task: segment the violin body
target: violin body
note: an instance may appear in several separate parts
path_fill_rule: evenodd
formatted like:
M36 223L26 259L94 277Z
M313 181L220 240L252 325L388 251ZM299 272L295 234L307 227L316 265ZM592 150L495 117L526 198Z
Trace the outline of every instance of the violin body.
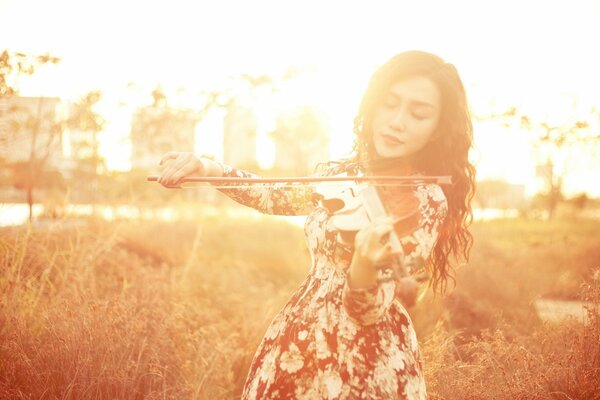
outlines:
M420 224L419 200L414 193L414 185L375 186L364 183L355 183L341 188L317 186L315 193L317 199L330 214L333 226L338 230L338 240L345 245L353 245L356 233L378 219L385 217L392 217L394 229L388 238L394 257L392 265L383 266L379 269L392 269L393 275L398 279L409 275L401 245L400 238L410 234L419 228ZM349 181L353 178L348 176Z

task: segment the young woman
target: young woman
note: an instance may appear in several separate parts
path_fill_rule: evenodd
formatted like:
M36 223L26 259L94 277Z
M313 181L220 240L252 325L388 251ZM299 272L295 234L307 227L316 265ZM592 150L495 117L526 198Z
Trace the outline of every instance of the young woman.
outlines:
M410 277L386 281L378 279L378 265L389 262L391 250L387 239L394 228L389 217L378 220L359 230L351 247L340 242L329 211L318 202L312 186L263 185L220 189L236 201L266 213L285 215L308 215L304 230L312 257L310 273L298 290L271 323L254 357L245 385L242 398L250 399L425 399L426 392L417 339L409 315L399 299L404 299L405 304L413 302L415 280ZM421 272L415 260L427 260L423 267L429 274L433 288L443 291L450 276L449 256L467 259L473 237L466 229L472 218L470 204L474 191L475 170L467 158L472 142L472 128L463 85L455 67L433 54L411 50L397 55L375 72L364 95L355 123L356 142L353 156L345 160L328 163L320 175L332 175L344 172L354 175L449 175L452 185L416 184L412 193L418 200L419 225L400 239L404 260L413 275ZM158 180L166 187L176 185L186 176L257 177L251 173L187 153L167 153L160 164L169 161Z

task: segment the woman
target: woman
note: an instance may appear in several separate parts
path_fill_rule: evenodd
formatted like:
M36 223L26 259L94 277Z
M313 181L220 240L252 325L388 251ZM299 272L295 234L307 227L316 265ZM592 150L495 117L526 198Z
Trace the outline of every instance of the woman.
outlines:
M356 234L353 247L339 242L329 212L318 203L310 186L295 187L272 185L252 185L221 190L236 201L267 213L285 215L308 215L304 230L312 257L310 273L299 289L271 323L254 357L243 391L243 399L424 399L426 392L417 339L409 316L399 298L409 305L415 297L414 278L387 281L378 280L377 265L389 262L391 249L387 239L393 227L389 219L378 220ZM420 272L415 260L424 260L434 288L444 292L450 274L449 255L467 259L473 239L466 227L472 218L470 204L474 191L474 168L468 160L468 152L472 144L472 128L462 83L454 66L429 52L411 51L396 55L374 74L363 98L355 124L356 139L353 158L331 163L320 174L329 175L345 172L352 174L427 175L451 175L452 184L442 188L436 184L419 184L414 187L420 215L418 228L400 239L406 264L411 266L413 276ZM160 163L170 160L158 182L168 187L175 185L184 177L192 175L239 177L256 177L250 173L188 153L167 153Z

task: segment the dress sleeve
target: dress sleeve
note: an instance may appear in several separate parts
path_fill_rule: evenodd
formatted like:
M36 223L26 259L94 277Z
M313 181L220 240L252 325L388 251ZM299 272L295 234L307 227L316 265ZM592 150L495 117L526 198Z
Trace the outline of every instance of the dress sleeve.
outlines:
M422 272L424 267L422 262L415 262L419 260L428 260L439 234L439 228L447 214L448 208L447 201L440 186L433 184L417 186L416 193L419 200L419 208L421 216L419 228L409 235L400 238L404 254L405 263L408 264L410 273L415 274ZM357 323L361 325L371 325L377 323L387 312L395 299L395 281L389 281L375 284L368 288L351 288L350 281L350 275L348 274L342 293L342 301L347 314Z
M236 183L231 185L236 187L228 188L219 188L220 191L232 199L239 203L253 208L265 214L293 216L306 215L310 213L314 208L316 204L313 194L314 190L313 186L304 184L295 186L287 183L263 184L256 184L252 183L242 184ZM253 178L261 178L258 175L221 163L224 172L223 177ZM314 176L319 176L324 175L324 173L318 173Z

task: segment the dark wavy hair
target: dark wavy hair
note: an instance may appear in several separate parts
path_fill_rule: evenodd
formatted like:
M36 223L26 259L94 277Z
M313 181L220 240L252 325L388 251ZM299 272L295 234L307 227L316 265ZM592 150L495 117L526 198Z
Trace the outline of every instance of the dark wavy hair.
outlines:
M372 121L375 109L382 103L391 85L398 81L413 77L426 77L435 83L441 95L441 110L439 122L430 142L414 156L413 168L418 171L427 175L451 175L452 185L442 185L448 204L448 214L440 227L438 239L428 260L428 268L431 274L431 286L442 293L446 291L448 278L454 280L449 259L451 254L458 260L468 261L473 238L467 228L473 221L471 201L475 193L475 168L468 159L469 150L473 144L473 129L463 84L455 67L434 54L421 51L408 51L396 55L374 73L364 94L357 115L354 120L354 131L357 136L354 145L353 155L347 162L367 162L373 159L372 128Z

